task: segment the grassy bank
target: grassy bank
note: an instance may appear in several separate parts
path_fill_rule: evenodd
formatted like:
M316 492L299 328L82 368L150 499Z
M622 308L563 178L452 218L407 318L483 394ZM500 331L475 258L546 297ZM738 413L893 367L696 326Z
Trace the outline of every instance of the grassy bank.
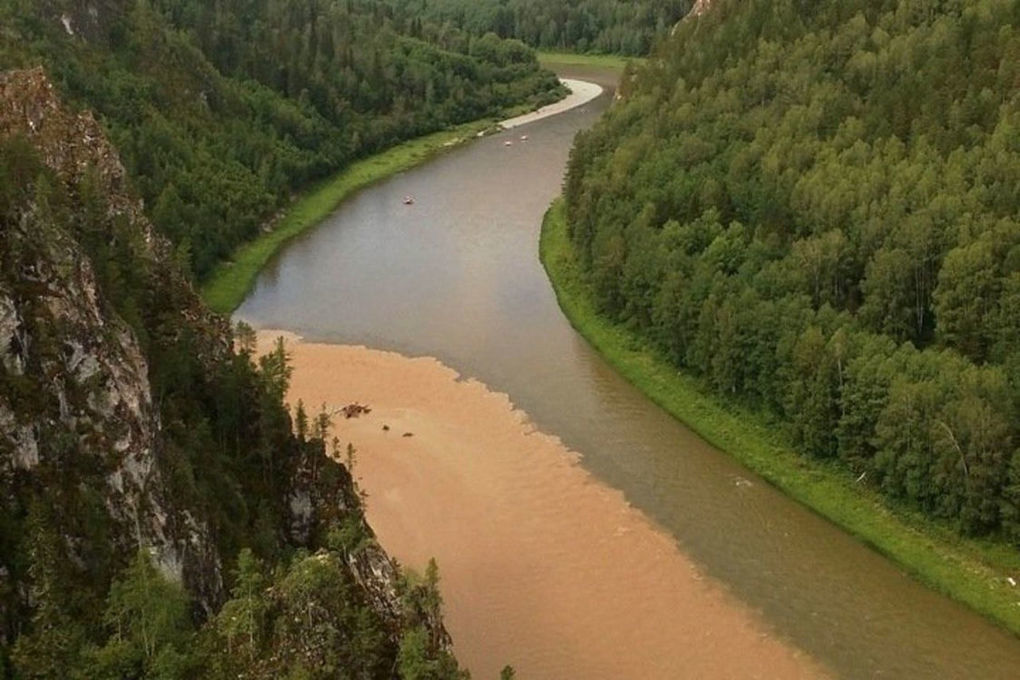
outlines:
M579 54L573 53L539 51L537 54L540 64L547 69L554 70L559 67L578 66L588 66L618 71L622 71L628 61L644 62L645 58L635 57L627 57L616 55Z
M776 426L770 426L760 414L730 407L704 391L694 379L681 374L647 342L632 332L608 321L598 313L567 236L564 208L560 199L549 210L543 224L540 252L560 305L574 327L631 383L710 443L735 457L781 490L847 530L892 559L924 583L971 607L1016 634L1020 634L1020 589L1009 586L1006 576L1020 576L1020 554L1009 546L960 538L948 527L935 524L909 511L891 511L878 495L858 485L843 471L805 458L793 451Z
M253 284L258 273L268 261L287 241L326 218L350 194L370 184L419 164L441 151L473 137L494 125L498 120L494 118L469 123L404 142L378 154L351 164L335 176L319 184L287 207L272 229L240 247L229 260L219 265L201 287L201 295L209 307L220 313L230 313L240 304ZM509 117L524 112L530 108L523 105L505 113Z

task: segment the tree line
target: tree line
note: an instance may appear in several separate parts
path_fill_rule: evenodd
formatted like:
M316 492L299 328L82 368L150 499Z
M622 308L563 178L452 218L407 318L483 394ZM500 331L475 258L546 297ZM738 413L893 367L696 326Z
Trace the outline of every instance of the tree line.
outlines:
M515 38L539 49L643 56L690 10L691 0L640 1L606 0L388 0L392 4L415 17L423 17L446 26L454 26L477 36L490 32L504 38Z
M592 131L578 135L565 185L570 237L605 314L651 338L677 366L698 376L723 397L775 415L803 454L835 463L889 498L976 535L998 535L1020 545L1020 32L1020 2L1013 0L717 1L702 18L683 22L643 69L624 77L623 100Z

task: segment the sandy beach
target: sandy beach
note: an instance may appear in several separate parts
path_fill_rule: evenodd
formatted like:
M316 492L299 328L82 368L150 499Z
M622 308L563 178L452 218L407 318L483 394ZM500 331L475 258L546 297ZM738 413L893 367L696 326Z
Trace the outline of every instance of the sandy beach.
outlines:
M552 116L582 105L596 98L602 93L603 89L600 85L591 82L573 79L561 79L562 83L567 86L571 93L559 101L541 108L535 111L508 119L500 122L499 126L504 129L511 129L525 125L547 117Z
M342 443L356 446L355 476L367 494L367 515L385 548L402 563L420 571L433 555L439 563L447 622L459 660L478 678L495 678L504 664L512 664L523 679L807 678L825 674L807 656L771 634L758 617L698 570L667 536L627 503L620 493L592 478L558 439L538 431L508 398L430 358L412 358L362 347L306 343L292 335L263 330L259 335L260 350L268 349L276 337L284 334L294 369L289 401L303 401L310 414L360 401L372 411L357 418L334 417L334 428Z

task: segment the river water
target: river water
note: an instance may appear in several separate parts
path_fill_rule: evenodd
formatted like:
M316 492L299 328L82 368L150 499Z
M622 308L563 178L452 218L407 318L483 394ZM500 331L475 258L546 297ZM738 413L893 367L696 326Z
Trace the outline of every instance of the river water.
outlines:
M680 425L621 378L575 333L560 311L537 255L541 216L559 190L573 134L593 124L613 99L610 75L577 67L562 75L598 81L608 89L603 96L585 106L506 133L477 140L357 194L324 223L293 242L268 265L236 315L257 327L288 329L314 341L359 344L415 355L429 355L507 394L543 431L555 434L582 456L582 465L624 497L676 540L682 552L763 620L767 626L841 678L1020 678L1020 641L970 611L914 582L892 563L779 492ZM416 197L413 206L401 203L405 195Z

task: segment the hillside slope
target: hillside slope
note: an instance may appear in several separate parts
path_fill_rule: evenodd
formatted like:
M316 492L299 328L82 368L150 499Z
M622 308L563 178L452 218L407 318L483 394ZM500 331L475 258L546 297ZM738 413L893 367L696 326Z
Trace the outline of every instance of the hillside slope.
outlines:
M571 242L595 290L601 312L652 339L676 364L727 399L774 415L803 454L827 461L898 503L973 535L990 535L1020 544L1020 84L1020 1L914 3L910 0L794 2L717 0L702 15L682 23L626 91L626 98L591 132L581 135L572 154L565 192Z

